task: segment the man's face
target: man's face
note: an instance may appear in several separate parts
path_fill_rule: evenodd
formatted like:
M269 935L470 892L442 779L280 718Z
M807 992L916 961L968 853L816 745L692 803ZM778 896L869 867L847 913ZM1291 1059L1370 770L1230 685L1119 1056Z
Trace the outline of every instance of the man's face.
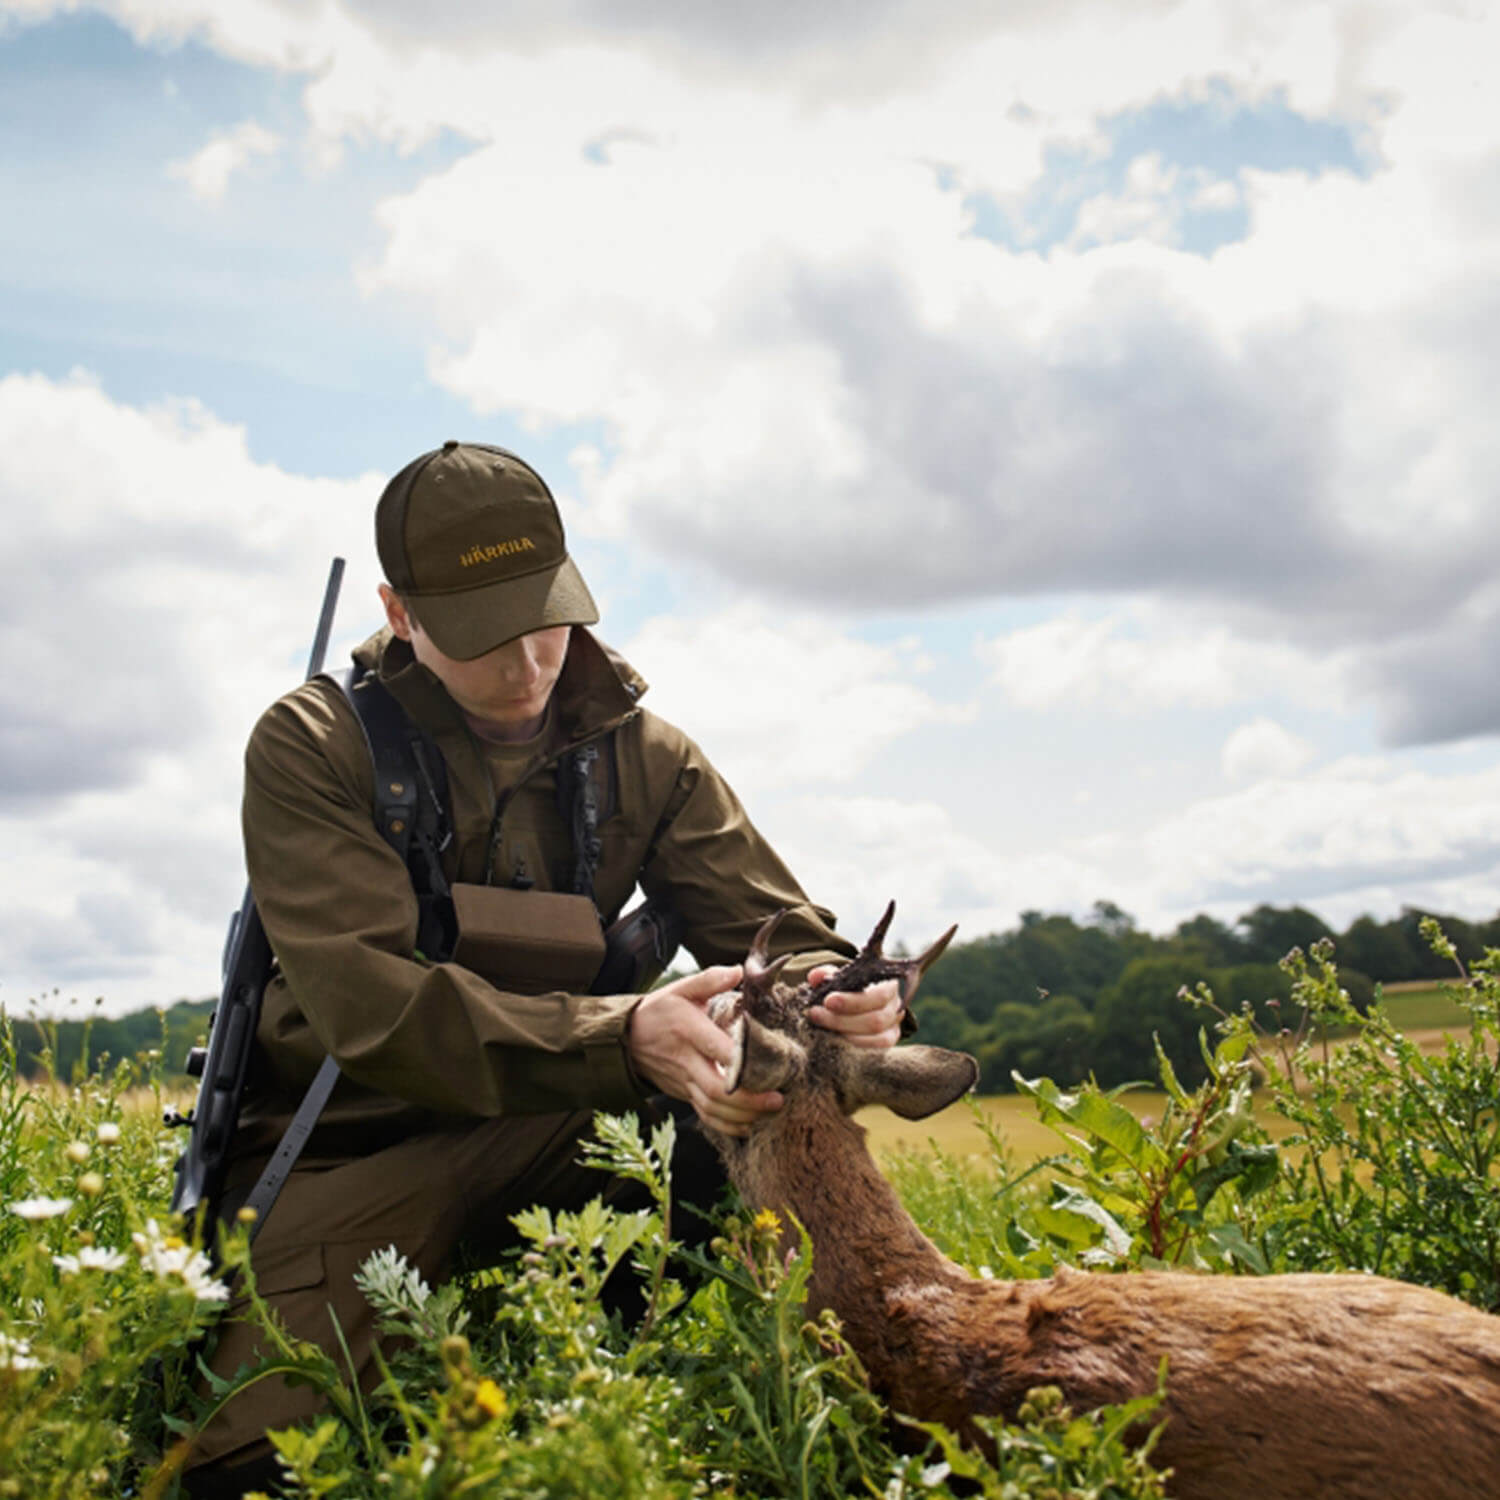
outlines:
M522 636L472 660L456 660L443 653L394 591L382 584L380 592L393 633L410 643L416 659L439 679L462 710L481 721L491 738L520 741L531 738L541 727L547 705L565 661L572 627L566 625L539 630Z

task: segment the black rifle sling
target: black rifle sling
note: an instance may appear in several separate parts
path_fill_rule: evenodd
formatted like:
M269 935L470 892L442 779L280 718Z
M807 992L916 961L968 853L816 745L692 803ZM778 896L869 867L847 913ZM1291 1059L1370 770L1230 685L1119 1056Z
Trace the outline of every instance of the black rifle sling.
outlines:
M351 668L331 675L356 711L370 752L374 776L375 827L407 865L419 905L417 950L437 962L448 957L456 940L449 887L440 859L452 838L446 767L435 745L409 718L374 675ZM262 1226L308 1140L341 1074L333 1056L326 1056L271 1157L242 1207L254 1212L251 1239Z
M441 861L452 839L446 765L434 741L411 720L375 674L348 669L336 678L359 717L373 765L376 828L406 864L420 906L416 947L421 956L436 963L447 960L456 942L449 885Z

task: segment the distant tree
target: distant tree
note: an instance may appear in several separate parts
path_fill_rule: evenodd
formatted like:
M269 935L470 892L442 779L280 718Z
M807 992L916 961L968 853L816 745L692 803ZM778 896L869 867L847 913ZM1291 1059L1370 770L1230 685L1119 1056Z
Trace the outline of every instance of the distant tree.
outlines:
M1184 1085L1193 1086L1205 1076L1197 1034L1214 1019L1178 998L1182 988L1193 989L1206 975L1198 962L1178 956L1136 958L1125 969L1118 982L1101 993L1094 1016L1095 1069L1102 1084L1155 1079L1157 1071L1152 1035L1157 1035Z
M185 1080L184 1066L189 1048L204 1036L214 1001L179 1001L169 1009L146 1008L115 1018L99 1017L51 1022L16 1021L17 1071L24 1077L38 1077L50 1069L55 1076L66 1081L98 1073L102 1069L152 1050L159 1051L164 1078L176 1081Z
M1305 953L1318 939L1333 936L1332 931L1320 917L1302 907L1279 908L1264 904L1241 916L1236 925L1243 935L1244 949L1243 959L1248 962L1277 963L1294 947L1300 947Z
M1291 1007L1291 982L1286 973L1276 964L1254 963L1238 965L1218 972L1211 983L1216 999L1225 1011L1237 1011L1248 1005L1254 1013L1258 1024L1270 1032L1285 1028L1296 1029L1300 1012L1294 1014Z
M1068 916L1045 916L1036 912L1022 913L1021 927L1011 936L1009 945L1017 965L1024 973L1031 989L1050 994L1070 993L1078 984L1072 961L1078 929Z
M1035 987L1018 964L1002 936L994 935L968 942L952 944L933 967L923 985L923 995L946 995L973 1020L984 1022L1000 1003L1018 1001L1035 1002Z
M1454 945L1460 959L1468 966L1483 954L1484 945L1474 928L1464 919L1408 907L1403 909L1397 923L1415 955L1416 967L1414 978L1441 980L1457 977L1451 961L1434 953L1420 931L1421 923L1429 917L1437 921Z
M1172 937L1173 948L1187 956L1200 955L1205 965L1212 968L1228 967L1243 962L1246 956L1244 943L1228 925L1206 914L1201 914L1179 923Z
M1086 1077L1093 1068L1093 1017L1075 996L1056 996L1034 1009L1022 1013L1020 1007L1007 1007L1009 1025L981 1044L977 1053L980 1069L980 1089L986 1092L1013 1092L1013 1072L1028 1078L1043 1076L1071 1081Z
M1343 936L1335 938L1336 958L1341 969L1348 964L1383 983L1396 983L1420 977L1423 966L1423 952L1414 951L1411 945L1411 935L1399 920L1381 923L1367 914L1354 919Z
M1101 899L1094 902L1088 925L1097 929L1118 941L1126 938L1136 930L1135 919L1112 901Z
M920 992L912 1007L919 1026L919 1040L926 1044L958 1050L970 1050L975 1044L975 1034L984 1035L984 1029L974 1022L960 1006L946 996L941 994L928 996L925 992Z

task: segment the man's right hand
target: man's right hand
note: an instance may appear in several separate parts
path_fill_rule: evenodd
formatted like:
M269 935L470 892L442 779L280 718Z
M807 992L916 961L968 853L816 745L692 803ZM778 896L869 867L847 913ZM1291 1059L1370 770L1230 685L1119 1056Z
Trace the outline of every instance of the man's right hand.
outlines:
M627 1047L636 1072L667 1094L689 1102L706 1125L723 1134L743 1137L757 1116L779 1108L783 1101L779 1093L726 1092L723 1071L732 1057L732 1040L706 1014L707 1003L717 995L734 990L743 975L741 966L714 966L660 988L644 996L629 1017Z

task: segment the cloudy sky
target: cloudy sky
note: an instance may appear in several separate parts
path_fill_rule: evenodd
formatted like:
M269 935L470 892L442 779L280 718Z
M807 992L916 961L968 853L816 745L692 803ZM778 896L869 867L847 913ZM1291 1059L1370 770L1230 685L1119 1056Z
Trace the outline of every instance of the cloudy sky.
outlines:
M1500 110L1490 74L1500 50L1500 6L1391 0L825 0L632 0L0 0L0 496L8 584L0 598L1 1002L103 995L112 1009L214 990L224 919L242 889L237 820L241 746L260 709L299 678L330 555L350 558L338 653L376 625L371 511L385 475L448 437L501 442L531 457L557 489L610 638L654 684L650 702L703 742L812 891L858 931L895 895L899 935L921 942L952 920L968 938L1009 927L1023 908L1084 912L1104 897L1158 932L1200 909L1231 919L1258 902L1306 903L1336 923L1414 903L1488 917L1500 904Z

